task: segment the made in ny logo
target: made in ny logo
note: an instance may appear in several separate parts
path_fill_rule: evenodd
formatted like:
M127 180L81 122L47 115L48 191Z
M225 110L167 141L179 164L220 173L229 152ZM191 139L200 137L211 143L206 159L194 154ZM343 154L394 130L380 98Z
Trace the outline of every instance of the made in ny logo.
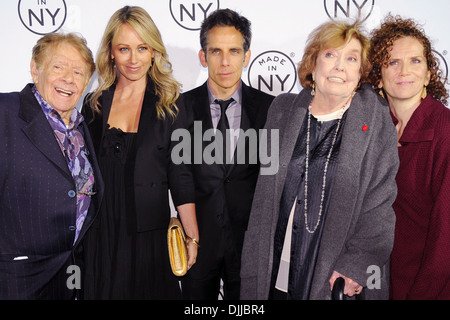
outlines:
M373 10L375 4L375 0L324 0L324 6L326 13L330 19L334 20L339 19L358 19L362 22L366 20L371 14Z
M266 51L257 56L250 65L248 72L248 81L250 86L257 89L273 95L290 92L296 84L297 76L296 66L289 56L279 51Z
M449 68L446 60L445 57L448 53L448 52L449 51L445 50L441 53L435 50L432 50L435 56L438 58L439 62L439 68L442 73L443 79L444 80L446 84L448 84Z
M219 9L219 0L194 0L196 1L188 0L170 0L170 11L173 18L177 24L186 29L193 31L200 30L201 24L206 17L212 12Z
M27 29L36 34L43 35L58 31L63 26L67 16L67 7L64 0L20 0L18 4L18 14L23 24Z

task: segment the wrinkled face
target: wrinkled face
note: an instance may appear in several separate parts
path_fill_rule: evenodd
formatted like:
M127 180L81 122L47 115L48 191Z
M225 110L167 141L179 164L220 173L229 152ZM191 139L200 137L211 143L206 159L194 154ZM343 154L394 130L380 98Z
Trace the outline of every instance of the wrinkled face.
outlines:
M209 79L209 84L216 97L223 99L227 98L239 87L243 68L247 67L250 59L250 51L244 52L244 39L241 33L235 27L229 26L216 26L209 31L207 37L207 53L202 50L199 53L200 61L203 67L208 67Z
M337 49L329 48L321 51L318 56L315 69L312 74L316 84L316 94L326 97L332 96L345 98L350 96L357 86L361 77L361 63L362 47L360 41L354 38L346 45Z
M427 66L427 61L424 55L424 48L421 42L412 37L405 37L394 41L390 54L390 60L387 67L383 67L381 71L382 80L379 86L384 88L390 102L409 100L413 103L420 102L421 96L424 86L427 86L430 80L430 72Z
M146 80L146 76L152 64L152 59L154 56L154 51L149 45L145 43L135 30L128 24L122 24L112 41L111 58L115 60L116 67L119 72L119 82L125 80L129 81Z
M69 44L61 43L47 54L41 66L37 66L34 60L31 63L31 73L37 89L46 102L60 114L64 121L69 120L73 110L87 87L89 82L88 71L88 65L76 48Z

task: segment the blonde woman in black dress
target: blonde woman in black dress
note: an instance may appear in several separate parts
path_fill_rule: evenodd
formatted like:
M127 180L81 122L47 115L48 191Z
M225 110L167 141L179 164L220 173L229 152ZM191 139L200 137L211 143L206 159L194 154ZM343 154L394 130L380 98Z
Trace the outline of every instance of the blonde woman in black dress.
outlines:
M176 107L180 85L171 76L171 67L159 31L146 11L141 8L125 6L112 16L106 28L97 59L98 89L88 97L84 110L93 138L106 187L102 208L89 234L85 248L87 260L85 282L85 299L176 299L182 297L178 280L171 272L168 255L166 235L170 217L169 190L188 237L197 241L188 241L189 266L195 263L199 238L195 211L192 180L188 169L182 165L174 165L170 158L172 131L181 125L184 113Z

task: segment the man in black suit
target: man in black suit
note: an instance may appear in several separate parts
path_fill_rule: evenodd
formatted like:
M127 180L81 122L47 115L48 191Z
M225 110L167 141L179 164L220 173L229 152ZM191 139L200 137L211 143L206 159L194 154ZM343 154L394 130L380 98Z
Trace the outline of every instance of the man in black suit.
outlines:
M82 263L82 241L96 214L103 191L103 185L87 126L75 106L86 89L95 68L93 57L84 40L75 34L48 34L40 39L33 49L31 69L34 84L29 84L20 92L0 93L0 300L9 299L67 299L80 298Z
M240 283L240 257L259 169L257 136L260 129L264 127L269 106L274 97L248 86L241 81L242 70L249 64L251 35L250 21L231 10L225 9L213 12L202 24L200 35L201 48L199 55L202 66L208 68L209 78L203 85L183 94L180 102L190 116L195 130L200 127L204 137L207 130L215 129L215 154L211 154L211 158L217 160L210 164L203 157L211 148L211 142L203 141L200 155L199 148L193 147L192 169L194 174L196 194L196 209L201 245L196 263L182 280L183 290L186 299L217 299L220 292L220 281L223 280L224 299L239 299ZM227 152L223 152L222 135L227 143ZM225 101L225 107L219 106Z

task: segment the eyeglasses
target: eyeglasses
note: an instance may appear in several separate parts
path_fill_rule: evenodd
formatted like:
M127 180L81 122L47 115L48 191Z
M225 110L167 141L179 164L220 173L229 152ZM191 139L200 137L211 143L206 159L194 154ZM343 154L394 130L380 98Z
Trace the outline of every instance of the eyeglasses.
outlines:
M94 191L91 192L87 191L79 191L78 194L81 195L92 196L96 194L98 192Z

